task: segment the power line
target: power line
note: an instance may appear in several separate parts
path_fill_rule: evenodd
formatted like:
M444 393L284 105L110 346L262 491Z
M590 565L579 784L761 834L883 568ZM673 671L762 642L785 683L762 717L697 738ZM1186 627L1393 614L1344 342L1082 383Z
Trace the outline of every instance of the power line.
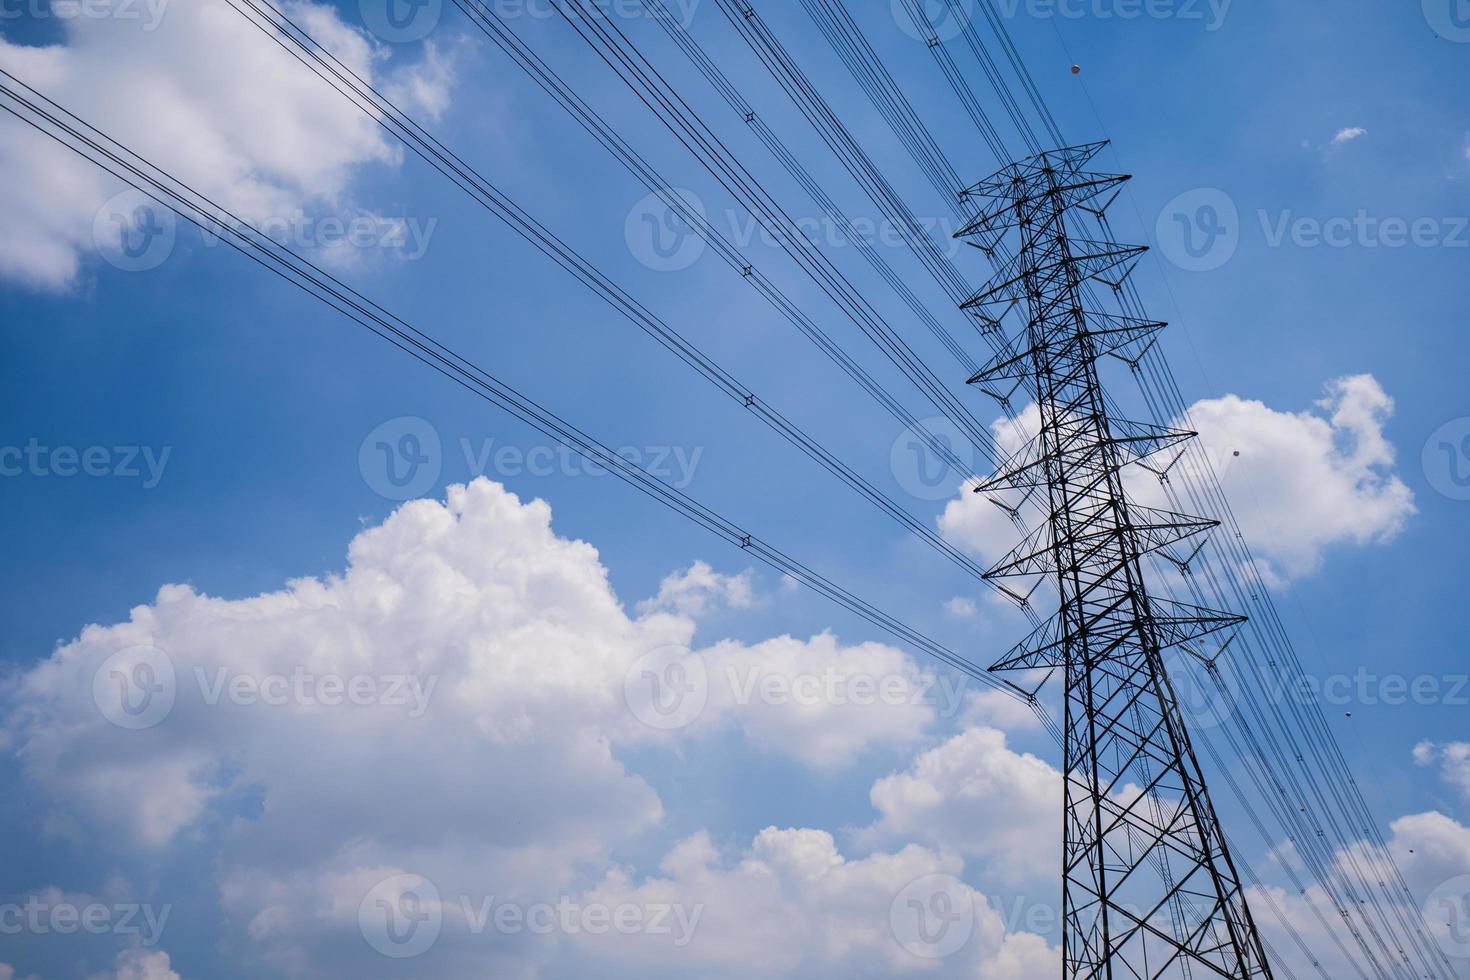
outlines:
M881 68L881 63L862 40L845 9L824 1L819 8L810 0L802 1L833 48L846 63L894 131L940 190L944 191L943 177L933 177L952 171L892 80ZM983 111L965 82L956 83L957 73L946 71L962 102L972 113ZM1034 92L1034 83L1014 56L1014 47L1002 24L996 26L1013 65ZM930 46L943 65L950 60L942 50L926 20L921 30L928 33ZM747 5L742 10L744 22L726 12L738 29L746 32L745 24L756 19ZM1029 145L1035 145L1034 136L1022 120L1019 126ZM1155 366L1163 362L1156 350L1143 352ZM1372 921L1367 920L1370 933L1388 950ZM767 34L751 43L772 46L775 42ZM1124 282L1125 296L1136 296L1136 289L1131 282ZM1048 111L1045 121L1050 131L1059 134ZM973 26L961 16L967 34L973 35ZM1146 319L1136 305L1130 311L1138 319ZM1395 903L1394 914L1403 923L1403 912ZM758 49L770 68L774 60ZM986 119L977 119L983 130L988 128ZM919 9L912 1L909 5L912 14ZM1350 845L1345 843L1344 848L1352 859ZM977 57L986 57L981 51L975 50ZM1417 939L1416 945L1422 945L1422 934ZM987 71L994 82L995 72ZM971 36L972 49L978 48ZM1099 209L1099 220L1106 224Z
M804 235L795 221L690 108L679 95L600 10L579 7L572 11L564 0L552 1L565 20L723 187L741 203L841 312L977 446L994 447L993 436L914 352L830 259ZM606 134L612 131L596 113L574 111L580 100L478 0L454 0L490 36L539 82L550 78L549 92L583 124Z
M881 491L741 382L534 218L464 160L432 136L360 76L341 63L277 7L263 0L227 0L237 11L290 54L507 225L729 397L964 571L978 577L984 569ZM250 14L239 5L250 5Z
M294 252L260 232L257 228L80 118L2 68L0 93L7 101L1 109L120 180L358 324L478 396L501 407L558 442L612 472L629 485L903 641L975 679L1027 702L1016 690L991 678L974 663L845 589L681 491L670 486L610 448Z

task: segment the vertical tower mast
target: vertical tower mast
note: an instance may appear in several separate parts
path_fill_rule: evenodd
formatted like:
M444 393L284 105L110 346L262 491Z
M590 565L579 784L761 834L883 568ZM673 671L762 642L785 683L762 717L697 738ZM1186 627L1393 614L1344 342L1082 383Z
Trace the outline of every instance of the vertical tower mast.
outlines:
M1096 281L1119 289L1144 248L1071 236L1078 208L1100 216L1127 177L1085 170L1104 142L1046 152L1009 166L964 193L980 212L960 233L994 257L1008 255L990 283L964 305L992 331L1023 317L1026 329L970 381L1003 400L1021 386L1034 397L1040 413L1040 433L975 492L1017 491L1044 508L1045 521L989 571L987 578L1050 578L1060 594L1060 611L991 669L1061 669L1065 678L1065 779L1063 877L1063 978L1271 978L1269 966L1163 664L1162 650L1241 623L1244 618L1151 596L1142 576L1141 556L1208 531L1216 522L1132 504L1123 490L1123 467L1170 450L1195 434L1110 417L1096 362L1106 354L1135 359L1164 325L1088 308L1086 283Z

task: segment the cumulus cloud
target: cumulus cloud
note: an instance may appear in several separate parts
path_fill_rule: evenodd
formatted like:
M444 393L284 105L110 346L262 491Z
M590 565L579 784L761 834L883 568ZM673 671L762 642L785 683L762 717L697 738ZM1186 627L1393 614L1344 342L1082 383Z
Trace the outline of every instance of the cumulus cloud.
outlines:
M349 199L353 177L369 165L395 165L402 154L371 120L221 0L192 0L171 4L150 31L125 16L77 17L65 21L65 43L44 47L22 46L0 38L0 66L251 223L286 222L301 214L362 213ZM0 124L0 210L7 214L6 234L0 244L0 275L41 290L64 290L78 282L85 256L94 251L93 218L122 185L8 115ZM405 111L433 117L446 109L453 75L451 60L432 47L423 61L409 65L390 64L385 49L342 22L330 4L294 0L284 10L352 70L398 97Z
M183 980L172 968L170 957L166 952L159 950L130 949L119 953L114 969L111 973L95 980Z
M1446 782L1455 787L1470 801L1470 743L1461 742L1439 743L1424 741L1415 746L1413 753L1416 764L1422 767L1439 763L1442 776Z
M944 608L949 614L962 619L974 618L979 611L975 600L965 597L954 597L944 603Z
M1261 403L1232 396L1195 403L1189 415L1213 459L1227 498L1231 500L1248 540L1266 564L1265 572L1279 584L1311 574L1320 568L1326 549L1338 544L1383 544L1395 538L1415 511L1412 493L1394 471L1395 454L1382 429L1395 404L1371 375L1356 375L1330 381L1316 407L1322 412L1280 413Z
M714 605L721 603L735 609L751 608L755 600L753 570L747 570L735 576L718 574L706 561L696 561L688 568L663 578L657 595L640 603L637 608L641 612L668 611L691 616L701 616Z
M1392 540L1415 512L1412 493L1395 472L1395 454L1382 429L1394 410L1394 402L1371 375L1355 375L1330 381L1313 411L1286 412L1234 395L1200 401L1190 407L1188 420L1174 423L1201 432L1201 448L1206 452L1259 563L1259 569L1270 585L1279 587L1318 571L1328 548L1343 544L1380 544ZM939 523L947 538L992 560L1006 553L1021 537L1007 512L985 495L966 493L948 505ZM1138 503L1172 509L1156 478L1136 465L1126 470L1130 496ZM1022 418L1028 434L1040 428L1032 407ZM1039 517L1034 505L1020 509L1032 527ZM1008 430L1009 423L996 422L997 435Z
M682 841L662 860L661 875L641 881L615 869L587 897L609 906L669 903L701 911L696 941L680 947L650 936L586 938L581 941L599 954L637 966L640 975L722 977L887 977L897 975L935 975L1003 980L1041 980L1057 973L1059 953L1036 934L1008 930L1005 918L978 891L960 881L961 859L916 845L855 859L843 856L829 832L807 829L770 829L762 830L743 853L728 861L704 833ZM903 944L908 916L929 914L928 902L942 892L947 920L932 950Z
M1390 922L1401 916L1409 923L1423 922L1433 943L1442 943L1445 952L1463 949L1463 921L1456 918L1470 894L1470 828L1443 814L1432 812L1401 817L1391 823L1387 846L1414 900L1404 899L1396 910L1385 896L1374 894ZM1287 928L1289 924L1304 940L1328 976L1349 976L1360 964L1341 955L1345 949L1358 953L1353 937L1345 930L1334 896L1311 878L1304 892L1273 887L1248 889L1248 896L1263 934L1272 944L1283 965L1299 971L1316 970L1316 963L1305 960ZM1365 869L1371 878L1383 865L1378 851L1361 842L1335 855L1333 876L1338 882L1354 881Z
M969 692L965 697L961 722L963 727L986 727L999 729L1009 733L1024 732L1042 728L1042 724L1035 712L1026 704L1001 690Z
M697 733L724 724L737 725L749 742L768 751L785 754L813 767L834 767L849 764L861 753L875 746L900 747L915 744L938 716L953 716L963 699L963 680L922 669L899 650L877 642L845 646L827 632L804 641L782 636L751 645L726 640L698 653L708 672L709 702L704 712L690 730Z
M1062 778L1060 772L1036 756L1011 750L1004 732L993 728L971 727L937 747L918 755L909 770L880 779L871 790L870 799L881 818L864 833L867 839L904 838L946 846L980 859L1003 880L1011 883L1053 878L1061 857L1057 835L1036 833L1038 827L1058 827L1062 808Z
M522 902L564 894L620 846L660 826L665 813L657 792L619 758L620 749L674 750L727 729L763 749L812 766L845 766L868 747L913 744L937 715L925 674L899 650L876 643L846 645L830 634L693 648L696 620L660 609L632 617L617 600L594 547L556 535L546 503L521 501L498 484L484 479L449 489L446 501L414 500L352 540L344 572L293 581L280 591L230 600L171 584L117 625L94 625L0 688L4 737L37 805L36 820L65 827L95 850L159 861L179 848L206 847L229 928L273 969L300 975L363 967L359 907L384 878L422 875L447 896L490 894ZM707 705L685 727L661 731L632 710L627 689L648 652L673 648L708 668ZM507 942L496 975L513 976L539 954ZM442 976L483 976L484 957L466 953L466 963L447 962Z

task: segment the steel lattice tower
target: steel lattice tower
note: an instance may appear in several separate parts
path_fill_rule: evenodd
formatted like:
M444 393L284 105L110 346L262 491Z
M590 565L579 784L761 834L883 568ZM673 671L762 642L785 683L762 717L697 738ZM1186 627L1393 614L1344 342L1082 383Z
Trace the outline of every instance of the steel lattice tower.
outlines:
M1142 556L1206 532L1218 523L1130 503L1124 490L1123 467L1173 450L1195 434L1111 417L1099 378L1097 360L1109 354L1135 361L1165 325L1089 308L1098 282L1120 290L1143 248L1072 236L1084 210L1099 218L1128 178L1085 170L1104 142L1041 153L1003 169L964 193L979 213L959 234L1001 261L997 275L964 306L989 330L1004 331L1013 319L1026 325L971 382L1005 401L1020 387L1035 398L1041 421L1039 434L976 492L1020 492L1043 509L1046 521L991 569L986 577L1046 577L1059 591L1061 610L992 668L996 670L1061 669L1065 677L1065 781L1063 883L1063 978L1271 978L1271 972L1163 663L1162 651L1244 622L1244 618L1151 596L1142 574Z

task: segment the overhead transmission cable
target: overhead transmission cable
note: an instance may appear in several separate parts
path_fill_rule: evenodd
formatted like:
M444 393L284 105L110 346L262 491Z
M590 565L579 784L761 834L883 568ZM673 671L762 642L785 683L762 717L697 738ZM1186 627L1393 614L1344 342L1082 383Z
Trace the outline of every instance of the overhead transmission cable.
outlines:
M803 233L797 223L647 62L627 47L610 41L622 35L599 11L587 12L584 8L553 0L554 5L567 21L693 155L760 224L832 302L894 363L975 446L987 447L994 456L994 438L857 289L846 275ZM578 112L579 100L544 62L500 22L500 18L481 0L453 0L472 20L583 124L611 134L611 128L594 112Z
M916 118L909 109L906 115L901 102L901 92L896 100L890 97L886 101L882 86L886 73L873 68L871 64L861 65L850 64L856 77L868 89L876 105L889 121L896 134L906 143L927 172L933 174L942 174L948 169L942 161L925 161L922 156L926 153L932 153L932 139L926 145L922 134L915 136L922 124L910 122ZM819 20L819 26L841 56L850 61L854 57L853 52L860 52L862 49L852 43L850 37L832 29ZM833 18L845 18L847 13L838 6L834 15L832 6L827 6L824 11ZM756 19L747 6L742 12L746 23ZM731 16L738 29L743 26L739 18ZM770 59L766 57L766 52L757 49L757 53L761 54L763 59L770 63ZM809 11L815 14L809 0L803 0ZM1014 48L1007 39L1007 49L1013 52ZM1376 928L1370 928L1377 939L1382 940L1377 934ZM888 78L890 91L897 91ZM879 86L875 92L873 85ZM1055 129L1053 121L1050 128ZM1130 282L1130 288L1136 290ZM970 105L977 104L971 100ZM894 108L895 104L899 105L898 109ZM1027 140L1033 144L1035 140ZM931 42L931 48L936 46Z
M1369 859L1373 865L1368 873L1358 866L1358 849L1337 824L1332 807L1322 798L1320 789L1314 790L1319 808L1331 825L1341 859L1353 867L1354 876L1371 892L1371 877L1378 876L1380 890L1389 901L1390 910L1426 968L1433 971L1429 963L1434 962L1452 970L1442 951L1437 950L1421 926L1412 926L1400 900L1408 898L1411 907L1416 905L1382 837L1358 790L1339 748L1326 728L1319 705L1313 705L1317 718L1305 718L1291 698L1295 720L1310 742L1322 741L1312 746L1313 754L1318 756L1316 770L1336 768L1344 777L1341 783L1351 789L1351 799L1344 799L1338 780L1328 779L1326 783L1338 808L1362 818L1362 833L1371 845ZM1161 423L1181 420L1188 427L1188 411L1167 363L1157 349L1151 349L1134 366L1134 373L1147 400L1151 389L1165 396L1171 404L1171 411L1155 413ZM989 0L983 0L986 14L1010 59L1013 69L1031 94L1046 127L1059 144L1065 141L1023 63L1015 54L1015 47L1004 24L997 19ZM1205 494L1214 499L1205 511L1223 514L1235 532L1226 545L1238 544L1240 552L1245 550L1244 541L1229 506L1213 477L1212 464L1201 447L1194 451L1202 464L1199 468L1186 468L1185 477L1193 477L1197 470L1203 470ZM1224 574L1233 581L1235 566L1255 578L1251 589L1253 606L1266 604L1270 626L1279 627L1279 619L1254 561L1247 553L1222 563ZM976 59L986 59L982 43L978 40L972 20L958 15L955 0L946 0L951 14L961 26ZM1120 291L1119 299L1126 310L1139 318L1145 316L1136 284L1129 280ZM1283 659L1296 663L1299 676L1304 676L1283 629L1267 638L1268 646L1277 648ZM943 44L933 39L932 28L922 10L911 0L907 0L911 12L925 19L921 28L931 36L930 48L942 62L948 57ZM1379 923L1367 920L1369 930L1390 956L1395 950L1388 949L1377 929L1377 923L1392 932L1382 908L1372 902ZM973 93L968 94L958 88L967 84L960 73L945 71L953 86L958 77L957 94L965 105L974 105ZM1281 716L1278 705L1272 703L1271 708L1287 737L1292 739L1291 728ZM1260 673L1260 666L1254 658L1245 658L1264 690L1269 689ZM1105 215L1100 215L1099 220L1108 237L1113 237ZM1307 761L1298 748L1294 756L1299 766L1307 767ZM1355 906L1370 904L1350 892L1349 898ZM1407 966L1409 954L1400 946L1396 951ZM1381 877L1385 867L1394 881L1392 886ZM1310 778L1315 772L1308 768L1307 773L1311 786L1318 787L1318 781ZM1320 748L1326 748L1331 758L1325 760L1320 757ZM1319 828L1312 838L1323 838ZM1230 666L1239 671L1239 667L1232 659ZM1206 565L1207 570L1213 574L1213 567ZM1034 145L1034 135L1027 142ZM987 75L994 78L993 72L987 70Z
M901 640L982 682L1024 700L961 655L860 598L658 478L293 251L162 168L150 162L8 72L0 68L0 109L129 185L253 261L478 396L497 405L638 489L780 572L786 574Z
M310 70L516 232L731 398L967 573L980 576L984 568L890 498L736 378L543 225L445 145L437 140L370 84L337 59L269 0L227 0L237 11Z

